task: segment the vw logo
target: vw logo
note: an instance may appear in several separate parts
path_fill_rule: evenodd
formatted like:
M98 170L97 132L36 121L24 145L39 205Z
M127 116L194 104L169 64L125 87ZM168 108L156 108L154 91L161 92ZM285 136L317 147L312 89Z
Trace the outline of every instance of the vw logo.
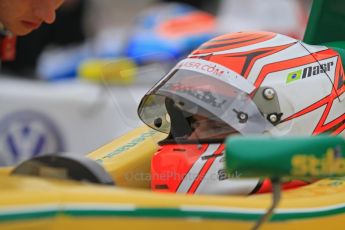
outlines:
M60 133L53 121L43 114L35 111L22 111L9 114L0 121L0 166L16 164L22 161L38 155L64 151Z

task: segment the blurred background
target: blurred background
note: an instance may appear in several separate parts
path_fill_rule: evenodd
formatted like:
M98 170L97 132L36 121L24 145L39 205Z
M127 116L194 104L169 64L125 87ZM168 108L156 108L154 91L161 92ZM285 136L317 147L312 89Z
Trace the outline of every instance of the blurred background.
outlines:
M17 53L15 61L3 62L1 66L0 89L0 166L15 164L33 156L47 153L68 152L79 154L85 154L142 124L135 111L142 96L179 60L183 58L202 43L218 35L231 32L254 30L260 30L277 32L302 40L312 0L196 0L174 1L143 0L139 1L129 0L65 0L64 5L58 10L55 24L45 25L28 35L17 39Z

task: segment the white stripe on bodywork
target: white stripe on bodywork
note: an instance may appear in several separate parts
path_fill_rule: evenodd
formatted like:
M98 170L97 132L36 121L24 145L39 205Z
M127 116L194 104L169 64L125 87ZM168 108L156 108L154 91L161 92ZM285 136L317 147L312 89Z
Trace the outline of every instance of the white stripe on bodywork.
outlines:
M202 159L203 156L213 155L215 151L219 148L220 144L209 144L208 148L206 150L198 159L193 165L192 167L183 179L176 192L181 193L187 193L190 188L195 180L198 176L201 170L207 161Z
M338 118L339 117L344 115L345 109L345 102L344 100L340 101L338 100L340 99L336 98L334 100L331 108L326 119L325 124L326 124ZM342 94L345 95L345 93Z
M4 206L0 208L0 216L5 215L15 214L20 213L24 213L43 212L47 212L59 210L61 209L61 205L57 204L40 204L38 205L16 206Z

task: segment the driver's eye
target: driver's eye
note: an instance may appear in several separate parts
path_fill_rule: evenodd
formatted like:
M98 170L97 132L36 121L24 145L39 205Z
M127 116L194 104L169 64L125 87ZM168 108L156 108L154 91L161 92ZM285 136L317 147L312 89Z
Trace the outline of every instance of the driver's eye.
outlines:
M199 126L200 126L200 123L198 121L194 121L191 123L191 127L193 131Z
M225 125L217 122L213 122L215 123L212 123L212 127L217 128L223 128L224 126Z
M205 126L207 125L208 127L211 123L207 120L195 120L195 118L192 124L191 122L191 127L195 129L203 125Z

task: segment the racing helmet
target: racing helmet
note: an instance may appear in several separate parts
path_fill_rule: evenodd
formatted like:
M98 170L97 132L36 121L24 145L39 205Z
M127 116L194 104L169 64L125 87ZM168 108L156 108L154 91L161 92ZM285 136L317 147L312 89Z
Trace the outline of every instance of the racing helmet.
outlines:
M182 60L147 93L140 102L138 113L142 121L153 129L169 134L167 138L159 143L160 147L153 157L151 165L152 190L187 193L228 194L248 194L269 191L268 181L263 179L240 179L241 172L227 173L224 166L224 138L230 135L268 135L275 136L298 135L317 135L326 133L345 136L345 92L343 66L338 52L324 46L313 46L283 35L270 32L238 32L217 37L203 44L189 55L186 59ZM294 181L283 185L288 188L303 184L305 182Z

